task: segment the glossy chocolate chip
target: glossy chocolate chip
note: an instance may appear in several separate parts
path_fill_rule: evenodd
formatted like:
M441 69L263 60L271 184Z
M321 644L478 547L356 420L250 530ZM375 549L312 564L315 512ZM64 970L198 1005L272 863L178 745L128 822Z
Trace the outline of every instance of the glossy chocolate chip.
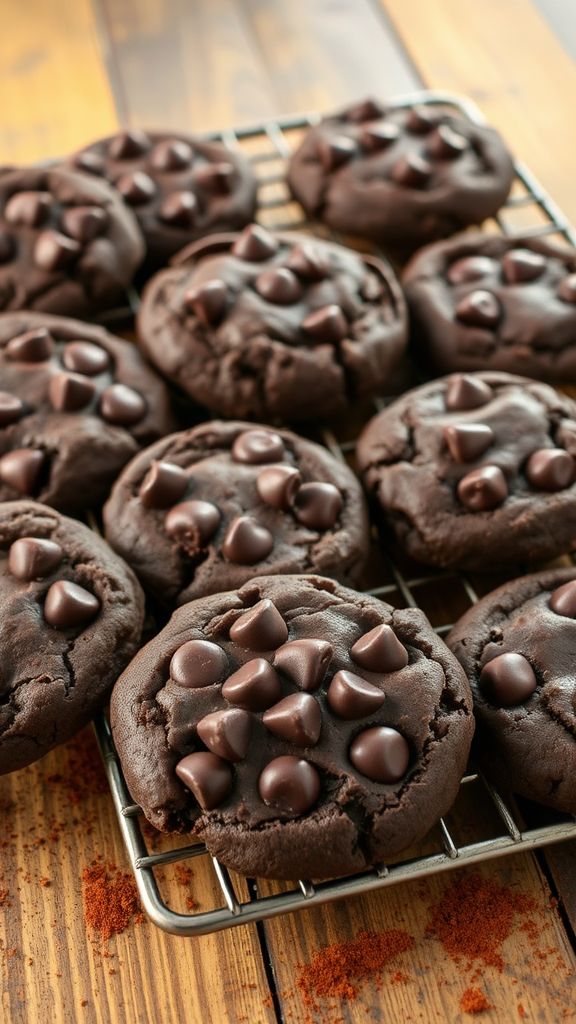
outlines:
M232 788L233 780L232 770L226 761L212 752L199 751L185 756L176 766L176 773L179 778L193 794L202 809L209 811L220 805Z
M303 759L293 756L283 756L275 759L268 764L261 773L258 784L260 796L265 804L283 814L298 816L307 812L316 802L320 793L320 777L315 767Z
M232 446L231 453L233 460L237 462L256 465L282 461L286 454L283 440L279 434L263 429L246 430L237 436Z
M557 291L558 297L563 301L569 303L576 303L576 273L575 273L568 276L561 281Z
M455 315L458 320L468 326L484 328L495 328L501 319L501 309L498 299L490 292L484 289L478 289L465 296L457 305L455 309Z
M479 679L479 685L484 695L491 703L505 707L515 706L524 702L533 694L537 687L537 680L531 665L523 655L516 653L504 653L490 660L482 669Z
M62 364L69 370L87 376L97 376L110 368L110 357L106 350L99 346L90 342L80 340L71 342L66 345L62 354Z
M288 510L293 506L298 490L301 485L301 474L295 467L287 465L265 467L259 474L256 481L256 485L259 496L267 505L279 510Z
M426 134L434 129L437 123L437 119L433 112L429 111L425 106L414 106L408 113L405 122L405 127L408 132L412 134Z
M288 630L285 622L277 608L270 599L265 598L239 617L230 628L230 639L247 649L258 651L267 651L275 648L285 643L288 637Z
M311 312L303 321L301 325L303 331L314 339L322 342L335 343L343 339L348 333L348 324L342 309L337 304L331 304Z
M402 734L395 729L385 726L380 726L368 729L359 734L352 742L349 753L350 761L360 773L373 781L380 783L394 783L403 778L407 771L410 759L410 751L408 743Z
M540 490L552 492L562 490L568 487L574 482L575 474L575 460L566 450L557 448L549 448L536 451L529 458L526 467L526 476L533 487Z
M221 553L227 561L243 565L253 565L265 559L273 549L274 539L270 531L259 523L253 516L243 515L237 517L230 522L221 546Z
M452 263L446 273L447 278L450 283L455 285L472 282L494 273L498 270L498 265L496 261L488 257L477 255L463 257Z
M325 172L331 172L342 166L352 159L356 155L357 147L355 141L347 136L341 135L339 136L321 137L318 143L318 157Z
M104 209L94 206L71 207L63 212L61 224L63 231L74 239L84 244L91 241L104 231L107 225L108 217Z
M229 702L250 711L263 711L277 703L282 693L280 679L274 668L263 658L256 658L246 663L227 679L222 688L222 695Z
M152 165L159 170L168 172L173 171L182 170L190 166L193 160L193 152L191 146L182 140L174 139L168 139L160 142L155 145L150 157Z
M377 120L383 116L385 108L379 103L370 97L364 100L348 109L346 113L346 120L356 123L362 123L373 120Z
M468 141L464 136L457 132L447 125L440 125L431 133L426 145L426 150L428 154L438 159L455 159L462 155L468 148Z
M89 151L85 151L76 155L74 159L75 165L83 171L87 173L98 175L103 175L105 168L105 162L103 157L97 153Z
M159 215L160 219L169 224L184 228L188 228L193 227L196 222L198 210L197 201L195 196L190 190L184 190L172 193L164 199L159 209Z
M31 191L22 191L11 196L4 207L4 219L11 224L36 228L46 221L51 207L52 197L49 192Z
M25 537L17 540L10 546L8 561L8 568L12 575L23 581L31 581L43 578L51 574L53 570L61 564L64 553L62 547L57 543L49 539Z
M388 147L394 143L400 136L400 129L396 124L392 123L380 122L382 123L368 124L363 128L360 137L360 142L363 148L371 152L379 151Z
M216 326L223 318L226 311L228 299L228 290L225 282L215 277L189 290L184 297L186 308L192 311L205 326Z
M571 618L576 618L576 580L572 580L555 589L550 596L549 606L556 614Z
M294 513L299 522L311 529L318 530L325 530L334 526L340 515L343 505L343 498L341 492L333 484L322 482L305 483L298 489L294 503Z
M496 466L491 465L481 467L470 472L459 481L457 489L459 501L472 511L490 511L502 504L508 496L508 486L502 470Z
M296 275L289 269L282 267L278 267L265 271L259 275L255 283L255 287L259 294L267 301L274 304L287 305L298 302L302 295L302 287Z
M453 425L444 426L443 434L447 447L453 459L459 463L466 463L474 461L482 455L493 443L493 431L488 425L477 423L464 423Z
M427 184L431 177L433 172L433 168L429 161L417 154L410 154L407 156L401 157L392 169L391 176L394 181L402 186L418 188Z
M252 718L249 712L240 708L231 708L214 712L207 715L198 722L197 733L201 740L209 749L213 753L232 762L238 762L244 759L248 751L252 730Z
M232 249L232 254L239 258L249 262L260 262L269 258L278 251L278 243L272 234L259 225L253 224L246 227L233 244Z
M133 129L118 133L110 142L108 148L108 154L114 160L132 159L141 155L147 151L150 145L150 141L147 135L143 132L137 129Z
M54 341L46 328L37 328L16 336L11 339L6 346L5 351L6 358L12 361L19 361L33 363L45 362L50 359L54 349Z
M75 628L84 625L93 620L100 610L100 601L96 596L81 586L71 581L59 580L51 585L46 595L44 606L44 617L48 624L56 628L63 629Z
M448 411L466 411L481 407L490 402L493 397L493 390L485 381L473 376L460 374L451 377L447 385L445 403Z
M52 378L48 387L50 402L55 410L68 412L77 411L86 407L93 400L95 393L95 386L92 381L81 375L70 373L59 373Z
M100 399L100 413L105 420L114 425L129 426L138 422L145 416L147 407L144 399L138 392L123 384L112 384L102 392Z
M33 449L16 449L0 457L0 480L5 484L22 495L33 495L37 489L42 471L45 465L46 459L44 452Z
M544 273L546 262L543 256L539 254L526 249L515 249L507 252L502 259L502 268L505 281L510 284L526 283L538 278Z
M195 185L204 191L218 195L227 195L232 191L235 172L233 165L228 162L221 162L214 164L206 164L198 168L194 176Z
M221 514L218 508L210 502L199 500L189 500L176 505L166 514L164 521L164 526L168 535L176 540L188 550L197 551L203 548L217 531L221 520Z
M301 278L307 281L318 281L324 279L329 272L329 266L326 259L314 243L304 243L294 247L286 261L286 266Z
M39 234L34 247L34 262L43 269L52 272L65 268L79 255L81 247L77 241L61 233L51 229L47 229Z
M327 690L327 700L331 710L338 717L344 720L351 720L368 716L378 710L385 701L385 693L377 687L352 672L342 669L335 674Z
M170 462L161 461L154 463L147 473L139 490L139 496L142 503L146 508L155 509L163 509L170 508L181 500L188 487L188 477L184 469Z
M14 239L5 231L0 229L0 265L10 261L14 257L16 249Z
M220 682L226 677L229 669L227 656L221 647L214 643L206 640L198 639L188 641L178 648L172 657L170 664L170 677L177 685L187 688L195 689L204 688Z
M322 722L322 715L320 706L314 697L308 693L303 692L289 695L267 710L264 714L262 720L266 728L275 735L297 746L306 747L315 745L320 737Z
M274 657L274 666L284 672L294 684L304 691L313 691L319 687L324 678L333 654L332 645L326 641L310 638L303 638L298 640L290 641L278 649Z
M155 184L150 176L141 171L136 172L124 175L116 182L116 188L120 193L125 202L132 206L142 205L150 201L155 194L156 190Z
M18 421L24 413L24 404L18 397L7 392L0 391L0 427L5 426Z
M353 660L363 668L371 672L384 673L395 672L405 667L408 663L409 658L407 650L397 637L393 629L388 624L380 624L361 636L352 647L350 653Z

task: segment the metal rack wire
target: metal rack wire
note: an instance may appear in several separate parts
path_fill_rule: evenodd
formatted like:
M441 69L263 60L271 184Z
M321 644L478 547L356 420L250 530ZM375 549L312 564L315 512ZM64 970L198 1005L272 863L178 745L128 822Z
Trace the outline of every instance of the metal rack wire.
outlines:
M476 833L460 842L449 820L441 819L423 850L401 860L346 877L316 884L304 879L285 890L261 896L257 880L248 885L249 898L241 900L229 871L198 842L161 852L149 849L141 823L143 813L130 797L105 715L100 715L94 725L127 853L133 870L144 910L156 925L169 932L183 936L198 935L264 919L437 872L576 837L576 818L553 814L551 823L527 828L518 819L516 811L480 772L470 771L461 779L461 793L474 793L474 800L487 800L494 811L491 834L485 835L477 822ZM260 183L260 220L269 227L282 230L311 228L288 193L284 173L285 163L300 135L318 120L317 115L287 118L255 127L212 133L206 137L243 150L249 156ZM423 608L440 636L450 631L453 620L479 599L474 582L462 575L432 572L423 575L417 566L407 566L384 555L377 582L366 592L396 604ZM576 232L526 167L517 163L515 183L508 201L494 222L503 234L555 235L576 246ZM211 910L178 913L164 900L155 872L169 864L182 862L199 857L210 861L222 902ZM417 103L450 111L481 125L485 122L472 102L445 93L421 92L399 98L392 104L401 107ZM354 450L354 440L338 437L334 430L323 430L320 438L338 459L345 459ZM447 594L452 616L438 611L437 594ZM137 309L138 295L130 295L130 313ZM381 398L369 412L373 413L387 402ZM107 318L108 322L122 316L121 310Z

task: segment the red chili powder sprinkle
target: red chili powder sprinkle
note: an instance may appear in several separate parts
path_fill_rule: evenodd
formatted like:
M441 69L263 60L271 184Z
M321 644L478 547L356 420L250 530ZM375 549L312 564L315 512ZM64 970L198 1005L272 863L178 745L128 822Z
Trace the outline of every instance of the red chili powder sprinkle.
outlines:
M177 883L182 886L186 886L189 885L193 877L193 871L189 866L181 864L177 864L175 868L175 875Z
M361 931L355 940L326 947L317 952L309 964L300 966L297 978L297 984L302 993L305 1005L312 1009L318 1009L317 999L322 997L354 1000L358 994L358 981L378 975L390 960L413 947L416 940L403 930L391 930L376 933Z
M113 865L105 865L96 861L82 871L82 886L84 906L84 912L86 923L99 933L104 940L108 940L114 934L118 934L124 931L133 919L137 921L142 920L136 886L133 878L129 873L121 872Z
M10 900L10 894L8 888L0 888L0 907L9 906L11 901Z
M518 1004L517 1009L518 1015L521 1019L525 1019L527 1016L526 1010L522 1004Z
M491 1007L484 993L479 988L471 987L464 991L460 1000L460 1008L464 1013L473 1014L478 1014L490 1009Z

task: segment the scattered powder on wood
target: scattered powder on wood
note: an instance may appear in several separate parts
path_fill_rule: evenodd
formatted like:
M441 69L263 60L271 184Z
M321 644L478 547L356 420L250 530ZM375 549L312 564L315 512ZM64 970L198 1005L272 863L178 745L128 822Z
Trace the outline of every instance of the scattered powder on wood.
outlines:
M484 993L478 987L470 987L465 990L460 1000L460 1007L463 1012L469 1014L479 1014L492 1008Z
M193 878L193 870L189 866L182 864L177 864L175 868L175 875L177 883L182 886L188 886Z
M143 920L135 882L131 874L118 870L115 865L95 861L82 871L82 887L85 921L105 940L110 939L112 935L122 933L132 921L137 922Z

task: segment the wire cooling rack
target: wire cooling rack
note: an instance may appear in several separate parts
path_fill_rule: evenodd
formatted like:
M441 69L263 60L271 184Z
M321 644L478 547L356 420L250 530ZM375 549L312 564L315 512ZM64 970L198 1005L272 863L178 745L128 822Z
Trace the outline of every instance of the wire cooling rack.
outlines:
M576 818L549 813L545 824L527 828L513 804L492 786L480 772L470 770L463 778L454 810L436 826L424 842L397 861L343 878L316 883L310 880L276 884L236 878L198 842L159 850L139 807L131 800L105 715L99 715L94 724L123 837L144 909L155 924L169 932L184 936L204 934L290 912L412 879L570 838L576 838ZM394 561L383 552L375 532L374 559L366 592L400 606L421 607L440 636L446 635L458 617L503 578L477 581L460 574L433 572L423 574L420 567L394 552ZM325 235L325 230L306 221L299 206L292 201L285 182L285 163L304 132L320 119L317 114L284 119L249 128L211 133L205 137L242 150L250 159L260 183L259 221L273 229L311 229ZM517 162L514 185L505 207L490 225L505 234L553 235L576 246L576 232L530 172ZM193 861L205 859L214 876L215 907L183 913L170 907L158 878L169 865ZM393 106L404 107L417 103L455 113L481 125L485 121L472 102L445 93L419 92L392 101ZM320 432L319 438L338 459L349 460L362 423L390 400L384 397L366 409L363 420ZM140 297L134 292L129 297L129 309L112 313L106 319L110 323L136 311ZM202 901L209 895L203 886Z

